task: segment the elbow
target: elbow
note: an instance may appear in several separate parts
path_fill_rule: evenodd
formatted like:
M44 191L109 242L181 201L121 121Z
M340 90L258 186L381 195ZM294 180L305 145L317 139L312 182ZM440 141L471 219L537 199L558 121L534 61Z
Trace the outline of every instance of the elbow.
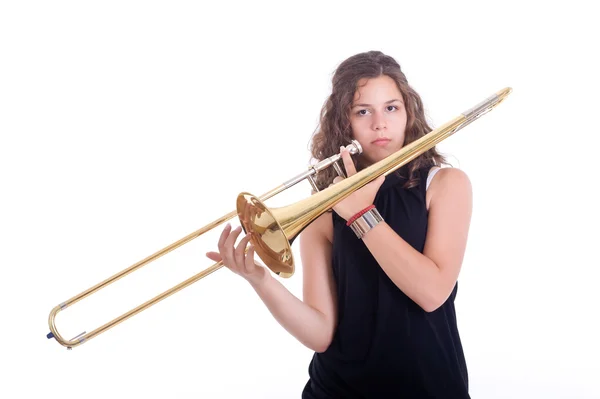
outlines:
M332 343L334 335L334 328L326 330L324 328L322 336L320 334L320 339L312 345L311 345L310 349L318 353L322 353L326 351Z
M317 353L323 353L329 348L331 341L326 343L324 343L313 347L310 349Z
M430 313L434 312L442 306L446 301L448 296L443 296L432 292L425 296L422 300L417 303L425 312Z
M322 337L316 337L306 340L298 339L304 346L312 351L319 353L325 352L331 344L332 340L327 340Z
M305 346L312 351L313 351L317 353L322 353L326 351L329 347L332 341L333 340L318 340L320 341L310 342L304 343Z
M310 348L313 350L318 353L322 353L326 351L329 347L331 344L333 340L333 334L326 334L324 338L315 344L313 348Z
M433 303L429 303L422 305L421 306L421 307L425 312L430 313L431 313L437 310L442 304L443 303L435 303L431 302Z
M450 296L455 286L455 283L451 285L445 284L443 281L438 284L432 284L429 289L422 290L418 301L415 301L425 312L430 313L434 312L444 305Z

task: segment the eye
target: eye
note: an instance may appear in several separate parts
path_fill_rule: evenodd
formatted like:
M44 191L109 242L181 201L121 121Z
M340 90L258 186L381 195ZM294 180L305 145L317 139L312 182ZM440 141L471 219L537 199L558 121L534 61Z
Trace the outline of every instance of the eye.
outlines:
M397 110L398 108L397 106L391 105L386 108L388 108L388 112L389 111Z
M362 109L358 111L357 110L357 114L361 116L367 115L368 110L364 109Z

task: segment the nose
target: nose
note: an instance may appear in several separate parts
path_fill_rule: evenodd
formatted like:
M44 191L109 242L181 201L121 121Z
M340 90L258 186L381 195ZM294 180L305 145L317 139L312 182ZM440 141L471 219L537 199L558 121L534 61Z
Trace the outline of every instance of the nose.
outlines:
M374 126L372 126L374 130L381 130L386 128L386 125L385 116L377 112L373 115L372 121L373 125Z

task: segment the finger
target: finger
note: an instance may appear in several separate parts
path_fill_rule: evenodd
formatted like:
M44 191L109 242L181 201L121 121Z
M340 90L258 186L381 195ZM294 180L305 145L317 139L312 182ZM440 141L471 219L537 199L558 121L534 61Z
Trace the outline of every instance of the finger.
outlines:
M385 181L385 177L386 176L382 175L380 176L374 180L370 182L370 184L377 187L377 190Z
M350 153L347 148L343 147L340 148L342 158L346 173L347 176L351 176L357 173L356 169L352 160Z
M331 184L335 184L343 180L344 180L344 178L340 176L336 176L333 180L333 183Z
M230 266L235 267L236 265L235 261L234 248L234 244L242 230L241 226L239 226L233 230L231 234L226 239L222 253L223 258L226 263Z
M247 273L250 274L254 272L259 265L257 263L254 258L255 253L254 246L255 245L250 244L247 255L245 261L245 268Z
M245 255L245 250L249 241L252 236L251 234L247 234L239 243L235 250L234 256L235 254L236 265L239 265L240 268L243 268L245 263L244 259Z
M232 224L228 223L221 234L218 243L218 248L220 252L223 252L225 242L229 235L231 230L231 225Z
M216 252L211 251L206 253L206 256L210 259L216 262L218 262L222 260L222 256L217 252Z

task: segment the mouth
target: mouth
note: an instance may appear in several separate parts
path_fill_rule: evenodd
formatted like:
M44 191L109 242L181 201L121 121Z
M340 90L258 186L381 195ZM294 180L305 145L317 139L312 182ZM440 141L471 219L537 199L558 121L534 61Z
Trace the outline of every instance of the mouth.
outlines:
M387 138L380 138L371 142L373 143L372 144L379 146L384 146L388 144L391 140Z

